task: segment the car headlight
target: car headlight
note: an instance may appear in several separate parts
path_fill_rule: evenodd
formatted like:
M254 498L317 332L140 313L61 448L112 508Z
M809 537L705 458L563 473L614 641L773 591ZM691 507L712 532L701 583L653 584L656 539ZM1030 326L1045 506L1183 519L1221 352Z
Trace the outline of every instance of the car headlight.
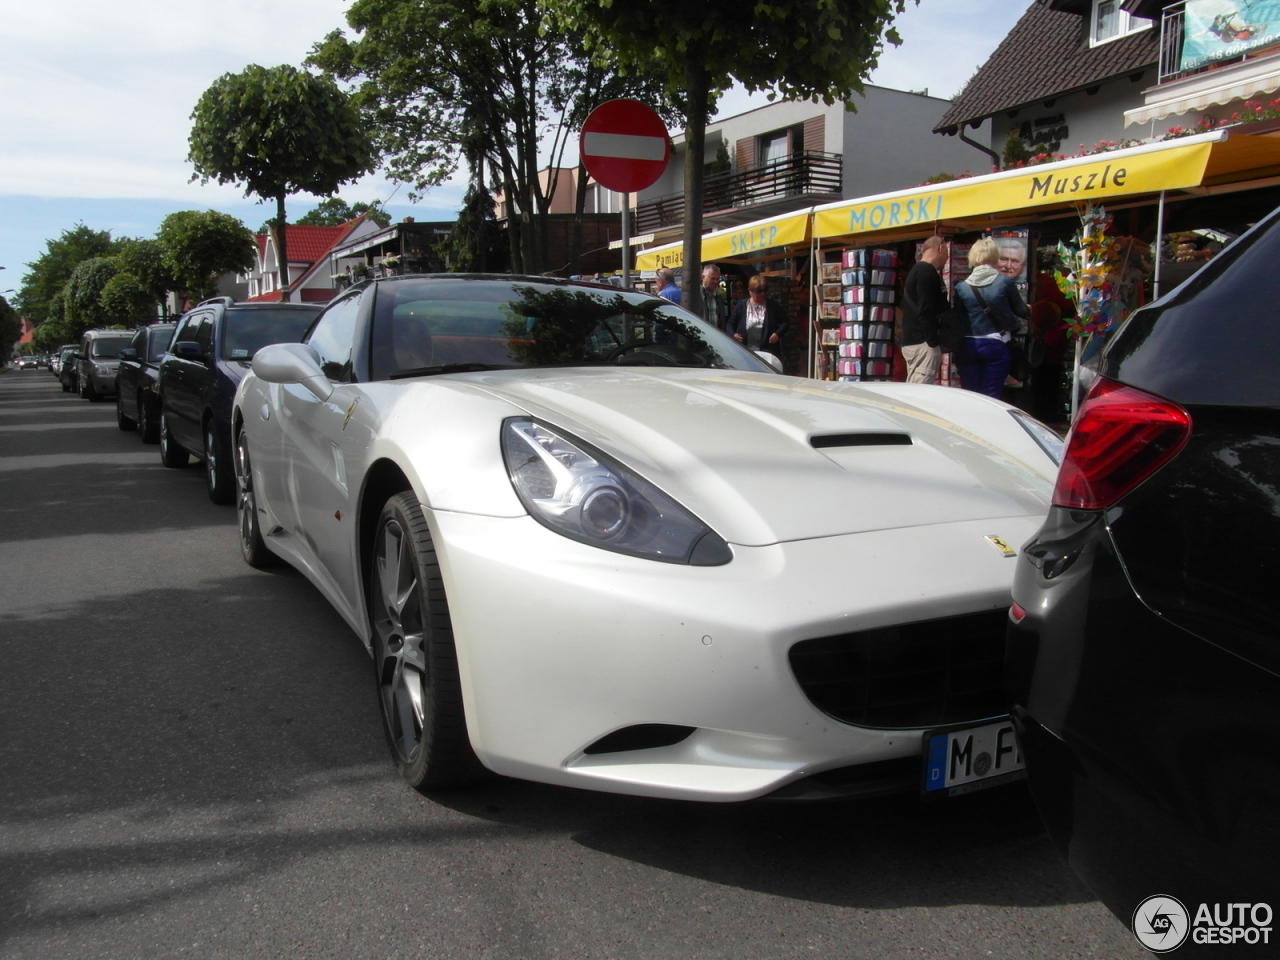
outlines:
M733 558L727 542L658 488L592 447L532 419L510 418L502 426L502 446L505 462L517 495L534 518L556 532L581 542L626 554L666 562L706 566L726 564Z
M97 373L102 374L107 374L112 372L110 366L104 363L95 363L94 367Z

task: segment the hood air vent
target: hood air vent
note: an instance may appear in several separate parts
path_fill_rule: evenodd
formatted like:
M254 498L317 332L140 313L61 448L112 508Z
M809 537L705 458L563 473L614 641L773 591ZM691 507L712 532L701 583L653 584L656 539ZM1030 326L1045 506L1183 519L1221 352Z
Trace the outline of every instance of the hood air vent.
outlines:
M911 445L912 441L910 435L903 433L851 433L847 434L831 434L810 436L810 443L815 449L869 446Z

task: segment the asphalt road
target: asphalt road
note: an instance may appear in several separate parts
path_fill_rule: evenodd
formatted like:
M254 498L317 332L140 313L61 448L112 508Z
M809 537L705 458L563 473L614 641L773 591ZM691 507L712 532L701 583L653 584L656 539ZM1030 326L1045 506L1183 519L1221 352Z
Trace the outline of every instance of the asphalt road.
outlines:
M207 501L200 468L165 470L154 447L116 429L113 406L64 395L47 371L8 371L0 382L0 958L512 958L725 958L1135 958L1149 956L1058 860L1020 786L928 806L912 798L856 803L703 805L596 794L496 778L476 788L429 801L401 784L388 758L375 705L370 662L356 638L300 574L252 571L239 558L232 510Z

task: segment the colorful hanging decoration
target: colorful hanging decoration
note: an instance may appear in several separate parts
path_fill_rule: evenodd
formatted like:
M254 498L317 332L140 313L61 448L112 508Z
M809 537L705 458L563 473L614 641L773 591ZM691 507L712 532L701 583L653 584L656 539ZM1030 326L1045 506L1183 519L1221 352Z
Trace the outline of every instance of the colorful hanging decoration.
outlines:
M1113 221L1102 206L1088 203L1081 214L1082 228L1071 244L1059 243L1057 253L1061 269L1055 271L1055 280L1064 295L1075 302L1076 316L1064 319L1067 335L1076 340L1086 339L1090 334L1106 331L1122 322L1128 316L1129 308L1113 287L1112 278L1122 269L1125 252L1122 244L1107 235Z

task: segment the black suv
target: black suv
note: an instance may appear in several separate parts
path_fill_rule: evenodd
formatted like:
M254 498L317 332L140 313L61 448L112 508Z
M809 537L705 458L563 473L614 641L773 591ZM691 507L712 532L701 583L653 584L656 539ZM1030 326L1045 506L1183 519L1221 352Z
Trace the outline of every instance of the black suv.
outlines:
M1280 214L1278 209L1167 296L1135 312L1105 345L1094 381L1071 429L1047 521L1021 552L1013 584L1006 666L1029 783L1050 833L1079 875L1117 916L1171 950L1190 935L1193 943L1220 943L1220 933L1245 933L1258 943L1260 918L1271 919L1280 851L1280 598L1275 582L1280 559L1280 349L1275 312L1280 296ZM1218 904L1256 906L1251 926L1205 919Z
M226 296L202 302L180 319L170 348L159 364L160 425L159 436L161 459L165 467L184 467L192 455L204 460L209 497L215 503L232 503L236 486L229 455L231 449L230 424L233 398L256 350L268 344L300 341L322 308L323 304L237 303Z
M176 323L153 323L136 330L129 346L121 350L116 376L117 424L122 431L138 429L144 443L157 443L159 438L158 365L172 341Z

